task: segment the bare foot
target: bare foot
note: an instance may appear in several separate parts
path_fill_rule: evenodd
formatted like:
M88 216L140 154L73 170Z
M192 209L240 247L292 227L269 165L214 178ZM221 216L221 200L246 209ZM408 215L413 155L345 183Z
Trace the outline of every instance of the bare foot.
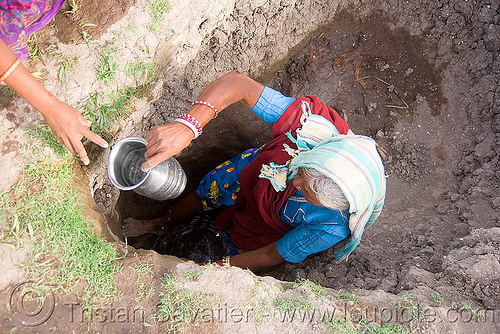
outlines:
M124 222L121 228L122 230L123 236L128 237L134 237L145 234L151 233L156 234L160 234L162 230L160 226L153 220L138 220L133 218L129 218L124 220Z

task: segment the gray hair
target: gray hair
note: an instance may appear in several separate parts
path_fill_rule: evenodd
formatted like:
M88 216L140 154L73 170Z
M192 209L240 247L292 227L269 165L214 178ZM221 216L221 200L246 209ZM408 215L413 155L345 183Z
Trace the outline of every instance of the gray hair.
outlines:
M336 182L326 176L318 171L312 168L304 167L304 173L307 177L307 181L311 189L315 194L319 202L326 207L337 210L342 210L349 209L350 205L347 199L342 191Z

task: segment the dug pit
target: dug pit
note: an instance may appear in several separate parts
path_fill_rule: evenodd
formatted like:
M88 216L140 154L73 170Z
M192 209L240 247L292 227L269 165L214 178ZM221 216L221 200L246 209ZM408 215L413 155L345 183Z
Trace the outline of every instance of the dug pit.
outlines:
M315 95L340 113L355 133L374 137L384 151L388 190L384 210L377 223L365 231L361 244L345 263L335 264L329 250L316 254L297 264L288 263L263 273L287 281L305 278L326 287L349 290L359 288L397 293L423 285L436 291L445 291L450 298L467 298L487 307L500 307L499 280L488 279L499 265L500 247L498 243L500 198L498 166L500 120L498 115L499 89L498 37L498 5L492 5L486 1L429 3L394 1L385 4L337 6L324 10L336 13L305 37L296 38L295 30L288 35L267 23L267 18L282 14L278 9L263 6L250 12L244 4L236 4L235 13L223 23L229 27L240 26L229 33L221 25L207 33L197 56L182 69L165 65L163 95L154 101L145 121L125 130L131 134L144 136L155 126L166 123L185 110L207 83L227 71L234 70L249 74L257 80L290 96ZM176 157L188 175L187 192L193 190L206 172L225 160L250 147L257 147L270 139L270 127L238 103L228 108L205 128L202 136ZM102 173L93 192L97 204L107 216L110 230L116 237L121 238L120 226L124 218L148 219L157 217L168 211L174 201L158 202L125 191L118 196ZM288 53L272 60L272 45L256 49L259 25L265 27L265 38L287 44ZM477 247L482 265L471 272L465 264L467 249ZM137 248L151 249L156 237L128 238L128 243ZM316 12L300 12L300 6L295 9L305 17ZM295 28L299 30L306 24L300 21Z

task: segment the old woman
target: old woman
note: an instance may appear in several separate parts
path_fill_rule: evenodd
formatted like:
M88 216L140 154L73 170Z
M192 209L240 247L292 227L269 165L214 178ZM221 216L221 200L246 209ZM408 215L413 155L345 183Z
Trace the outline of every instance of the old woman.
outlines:
M260 148L248 150L217 167L205 176L195 193L186 196L170 214L156 220L142 221L128 219L123 226L124 236L131 236L160 231L168 226L169 221L177 219L187 211L216 208L222 205L227 207L215 220L217 230L228 231L229 253L218 263L246 268L256 271L272 267L286 261L296 263L310 255L333 247L335 259L340 263L357 247L365 226L372 224L379 215L383 205L385 194L385 182L384 169L374 141L367 137L354 135L340 116L314 96L295 99L284 95L241 74L230 72L208 85L186 114L182 114L172 123L155 128L147 136L148 145L143 170L148 169L178 153L201 134L203 127L229 105L239 101L272 125L273 139Z

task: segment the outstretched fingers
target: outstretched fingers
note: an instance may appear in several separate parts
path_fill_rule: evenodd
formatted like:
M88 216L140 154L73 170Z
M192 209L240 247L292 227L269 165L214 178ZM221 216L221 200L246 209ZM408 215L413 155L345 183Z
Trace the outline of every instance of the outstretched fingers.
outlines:
M103 148L107 148L109 146L107 142L102 138L101 137L90 130L88 128L84 127L82 130L82 135L91 141L100 146Z

